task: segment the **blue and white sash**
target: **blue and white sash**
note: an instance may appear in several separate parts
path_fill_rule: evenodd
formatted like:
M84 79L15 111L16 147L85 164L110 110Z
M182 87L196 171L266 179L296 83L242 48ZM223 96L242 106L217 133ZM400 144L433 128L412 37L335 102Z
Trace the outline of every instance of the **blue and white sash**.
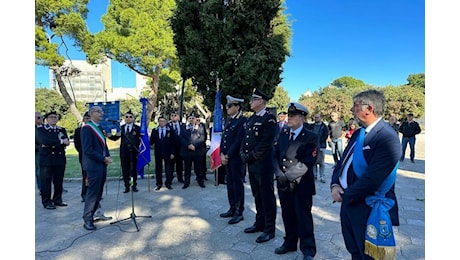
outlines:
M375 259L396 259L396 253L395 242L389 210L394 206L395 201L385 197L385 195L395 183L396 177L396 172L399 165L398 161L390 174L384 181L374 195L366 197L366 204L372 208L367 223L365 239L365 253ZM363 150L365 128L361 128L353 152L353 168L359 179L361 177L366 173L368 165L364 157Z

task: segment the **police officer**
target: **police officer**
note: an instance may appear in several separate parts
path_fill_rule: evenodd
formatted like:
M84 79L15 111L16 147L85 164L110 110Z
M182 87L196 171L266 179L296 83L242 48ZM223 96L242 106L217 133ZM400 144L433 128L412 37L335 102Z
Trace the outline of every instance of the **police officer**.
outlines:
M290 102L288 105L288 115L287 128L283 129L275 146L275 158L274 163L275 173L277 180L277 188L282 211L282 217L285 230L284 243L279 247L275 249L275 254L284 254L290 251L296 251L298 242L300 239L300 249L304 255L304 259L313 259L316 253L316 248L313 225L312 209L313 197L316 193L315 188L315 181L313 171L317 158L317 153L319 149L319 135L307 129L305 119L309 112L306 107L296 102Z
M62 201L63 183L66 162L65 147L70 144L66 129L57 125L59 118L58 114L54 110L45 115L47 123L42 126L37 128L38 137L40 146L39 150L40 156L40 179L42 203L46 209L56 209L56 206L67 206L67 204ZM53 184L54 191L52 193L52 184Z
M245 233L252 233L264 231L256 240L257 243L262 243L274 238L275 232L276 208L276 199L274 193L274 170L272 162L274 149L273 148L274 142L278 129L276 116L267 111L266 104L271 97L257 89L253 93L249 105L254 112L245 125L245 135L241 146L240 155L244 162L248 164L249 180L256 207L256 216L255 223L250 227L244 230Z
M242 115L242 103L244 100L227 95L226 99L227 99L226 109L228 117L226 121L220 145L220 154L222 163L225 168L226 176L227 192L230 208L227 212L220 214L220 217L233 217L227 222L230 224L235 224L244 219L242 214L244 210L244 193L243 172L245 168L239 153L242 141L244 137L244 124L248 121L246 117Z

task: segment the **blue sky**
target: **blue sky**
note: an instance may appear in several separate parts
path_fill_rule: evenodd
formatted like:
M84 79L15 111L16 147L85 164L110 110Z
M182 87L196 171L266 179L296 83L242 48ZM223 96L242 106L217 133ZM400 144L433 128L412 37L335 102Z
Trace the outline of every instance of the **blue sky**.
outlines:
M407 83L407 78L410 74L425 73L425 2L421 0L402 1L398 0L375 0L371 1L359 0L323 0L319 1L303 0L286 0L287 12L292 25L291 54L283 65L282 81L280 85L286 89L291 99L296 100L307 91L314 91L329 84L336 79L345 76L350 76L375 86L400 85ZM114 87L135 87L135 76L127 67L116 62L112 62L112 82ZM91 0L89 4L89 11L88 24L90 31L97 32L103 29L100 19L101 15L106 12L107 0ZM49 83L47 68L35 66L35 86L47 87ZM75 50L68 51L70 58L76 60L85 58L83 54ZM71 43L66 44L71 47Z

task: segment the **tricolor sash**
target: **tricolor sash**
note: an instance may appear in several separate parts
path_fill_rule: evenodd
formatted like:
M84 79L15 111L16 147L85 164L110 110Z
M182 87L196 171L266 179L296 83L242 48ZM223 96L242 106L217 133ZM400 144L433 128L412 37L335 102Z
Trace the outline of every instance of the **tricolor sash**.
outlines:
M102 146L105 147L106 145L105 137L103 133L100 129L94 122L90 121L83 126L84 127L90 127L90 128L96 135Z
M396 253L395 242L389 210L394 206L395 201L385 197L385 195L395 183L396 177L396 172L399 165L398 161L390 174L384 181L374 195L366 197L366 204L372 208L367 223L365 239L365 253L375 259L383 260L396 259ZM363 150L365 128L361 128L353 152L353 168L359 179L367 170L368 165L364 157Z

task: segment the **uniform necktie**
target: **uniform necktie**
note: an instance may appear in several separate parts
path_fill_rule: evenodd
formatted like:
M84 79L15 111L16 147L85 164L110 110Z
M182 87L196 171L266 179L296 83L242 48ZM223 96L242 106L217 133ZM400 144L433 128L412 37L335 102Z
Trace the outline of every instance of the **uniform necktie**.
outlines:
M131 126L127 125L126 130L127 133L131 132L130 131L130 127Z
M176 124L173 124L174 131L177 136L178 133Z
M164 129L161 129L161 139L165 138L164 137Z
M289 140L290 142L294 141L295 133L296 132L291 132L291 135Z

